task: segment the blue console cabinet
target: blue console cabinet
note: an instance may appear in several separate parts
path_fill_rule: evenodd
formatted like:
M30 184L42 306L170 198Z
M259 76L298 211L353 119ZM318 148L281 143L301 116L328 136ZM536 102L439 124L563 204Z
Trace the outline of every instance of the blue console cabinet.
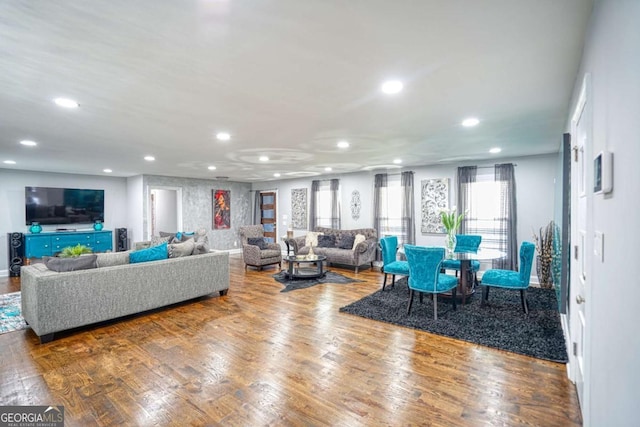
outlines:
M93 252L104 252L113 250L113 242L112 231L104 231L59 232L28 234L24 234L25 246L25 258L41 258L44 256L52 256L56 254L66 247L81 244L91 248Z

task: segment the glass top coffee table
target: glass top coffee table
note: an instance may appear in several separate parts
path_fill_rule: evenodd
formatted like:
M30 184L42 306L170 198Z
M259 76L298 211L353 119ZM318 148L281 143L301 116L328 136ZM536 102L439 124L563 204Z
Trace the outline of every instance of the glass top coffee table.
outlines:
M326 256L320 255L294 255L285 257L285 259L288 263L288 268L285 272L286 276L291 279L305 279L322 277L327 273L324 269L324 265L326 261Z

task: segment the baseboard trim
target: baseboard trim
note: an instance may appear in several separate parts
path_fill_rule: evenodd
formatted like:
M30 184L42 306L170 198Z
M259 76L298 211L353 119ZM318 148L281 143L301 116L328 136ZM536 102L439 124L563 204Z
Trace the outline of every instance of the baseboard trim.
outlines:
M6 270L0 270L0 277L8 277L9 273L9 270L8 269Z

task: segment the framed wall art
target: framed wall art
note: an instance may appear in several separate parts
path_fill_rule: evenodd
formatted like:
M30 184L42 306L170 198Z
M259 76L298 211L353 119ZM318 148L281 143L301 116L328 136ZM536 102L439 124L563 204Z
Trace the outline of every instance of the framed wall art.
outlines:
M291 219L292 229L299 230L307 230L307 188L302 188L300 189L291 189Z
M429 179L421 181L421 233L445 233L440 216L442 210L447 210L449 206L449 178L442 178L438 179Z
M213 196L213 229L230 229L230 190L212 190Z

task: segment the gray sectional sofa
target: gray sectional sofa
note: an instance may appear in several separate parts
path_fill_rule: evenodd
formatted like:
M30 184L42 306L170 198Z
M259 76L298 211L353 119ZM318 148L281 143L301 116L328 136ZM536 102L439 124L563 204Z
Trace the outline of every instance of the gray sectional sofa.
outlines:
M53 340L53 333L146 311L218 292L222 297L229 289L229 261L227 252L212 252L204 254L132 264L126 264L100 267L100 258L97 259L99 268L66 272L50 271L43 263L21 267L22 312L23 317L43 343Z
M335 240L335 245L331 247L312 246L314 254L327 256L327 264L337 264L350 266L354 266L357 274L360 265L368 264L372 267L375 260L378 244L377 233L375 229L371 228L344 230L322 227L315 227L314 232L327 236L333 236ZM289 247L293 249L294 254L299 255L305 255L309 253L310 247L305 244L306 236L300 236L287 240ZM354 248L340 248L339 246L345 236L349 236L354 237L359 234L366 238Z

